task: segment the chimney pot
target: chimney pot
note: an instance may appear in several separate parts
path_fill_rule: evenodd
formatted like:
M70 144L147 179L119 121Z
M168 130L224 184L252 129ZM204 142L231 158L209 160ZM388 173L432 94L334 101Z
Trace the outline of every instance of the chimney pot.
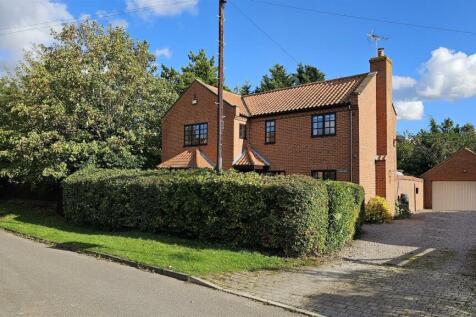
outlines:
M384 48L378 48L377 52L377 56L380 57L386 56L385 55Z

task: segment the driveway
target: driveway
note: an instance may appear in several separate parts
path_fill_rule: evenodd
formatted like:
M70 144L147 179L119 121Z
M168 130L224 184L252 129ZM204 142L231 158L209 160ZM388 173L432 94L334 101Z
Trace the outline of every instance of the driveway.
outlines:
M459 316L476 316L476 212L435 212L427 211L416 214L410 219L394 221L390 224L364 226L364 233L361 238L342 250L331 262L317 267L302 268L285 272L260 272L222 275L210 277L214 282L222 286L250 293L256 296L284 303L331 317L346 316Z
M297 316L279 308L268 306L236 296L168 278L106 261L100 261L92 257L55 249L32 241L20 238L0 230L0 316L211 316Z

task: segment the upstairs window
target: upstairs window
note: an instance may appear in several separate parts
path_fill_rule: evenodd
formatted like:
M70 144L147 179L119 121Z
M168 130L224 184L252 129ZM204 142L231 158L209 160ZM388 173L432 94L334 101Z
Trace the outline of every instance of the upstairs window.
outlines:
M336 134L336 113L327 113L329 114L317 115L312 115L312 137L327 136L331 136Z
M275 120L269 120L265 121L265 144L271 144L275 143L276 139L276 125Z
M191 146L206 145L208 141L208 124L206 123L198 123L200 124L196 124L186 125L184 127L184 145L187 146Z
M239 129L239 138L242 139L246 139L247 137L246 128L246 124L240 124Z
M335 180L337 179L336 174L336 170L314 170L312 171L311 172L311 176L314 178L322 180Z

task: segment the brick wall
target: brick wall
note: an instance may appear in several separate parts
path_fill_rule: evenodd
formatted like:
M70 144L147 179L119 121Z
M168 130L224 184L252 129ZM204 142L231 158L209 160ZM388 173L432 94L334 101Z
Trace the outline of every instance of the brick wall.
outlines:
M424 194L424 204L425 208L430 209L432 208L432 181L476 181L476 155L469 151L464 149L462 149L454 154L454 155L444 162L427 172L423 175L425 191Z
M194 82L189 89L185 92L168 112L165 116L162 123L163 130L162 139L163 148L162 161L165 161L186 150L192 148L199 148L204 151L210 160L215 164L216 160L217 124L217 118L216 95L207 88L198 82ZM226 169L230 168L233 161L235 152L234 141L236 118L238 114L238 108L225 103L224 110L223 157L223 167ZM184 146L184 125L197 123L208 122L208 145L187 147ZM192 104L192 100L195 95L197 99L197 104Z
M376 101L377 105L376 110L377 134L377 155L385 157L385 160L376 162L376 194L387 199L392 210L394 210L396 195L396 145L395 141L396 135L396 115L393 108L392 85L392 62L388 57L384 56L383 51L381 56L370 59L370 68L371 72L377 72L376 93Z
M350 181L350 123L348 106L341 107L324 110L301 112L254 118L248 122L249 142L256 150L271 162L271 170L284 171L288 174L299 174L310 175L312 170L337 170L337 180ZM331 112L336 113L336 136L311 137L311 116L315 114L324 114ZM276 119L276 144L265 144L265 120ZM355 167L358 160L358 151L354 167L354 177L358 178L358 171Z
M355 124L357 138L355 144L356 148L355 151L359 153L358 158L359 177L358 181L365 189L365 195L366 201L376 195L376 190L375 185L376 181L375 174L375 162L377 141L376 118L376 78L374 77L367 85L366 89L359 95L355 97L359 106Z

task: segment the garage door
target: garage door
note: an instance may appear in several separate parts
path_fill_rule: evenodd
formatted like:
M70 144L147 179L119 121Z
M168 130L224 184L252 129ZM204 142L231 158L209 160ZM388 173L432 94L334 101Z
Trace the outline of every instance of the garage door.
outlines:
M434 181L432 184L432 204L434 210L472 210L476 211L476 181Z

